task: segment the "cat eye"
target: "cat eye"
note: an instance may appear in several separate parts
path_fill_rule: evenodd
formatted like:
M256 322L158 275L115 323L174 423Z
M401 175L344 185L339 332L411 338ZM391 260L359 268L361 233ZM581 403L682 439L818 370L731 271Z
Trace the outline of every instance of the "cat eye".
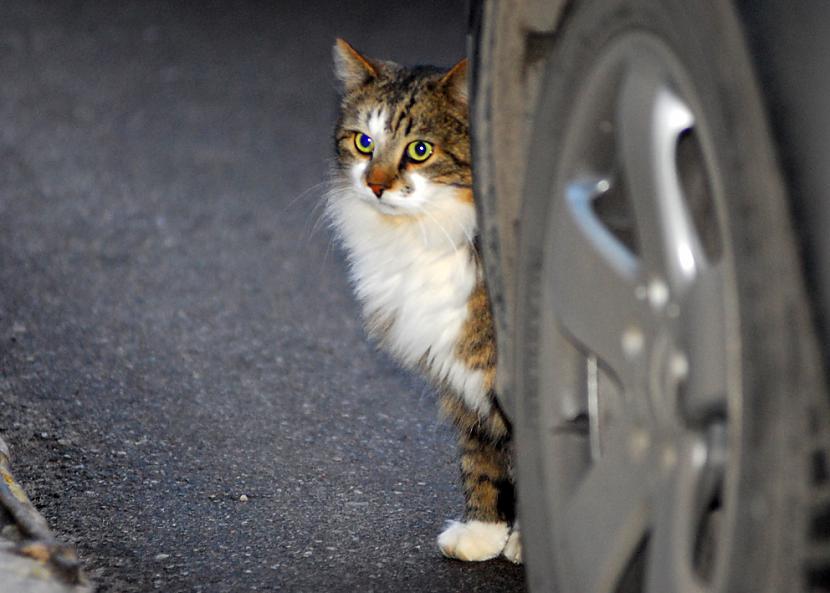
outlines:
M416 162L424 162L433 154L433 145L428 142L419 140L410 143L407 147L406 154L409 159Z
M356 133L354 137L354 141L356 149L362 154L371 155L374 149L374 143L373 139L369 136L363 133Z

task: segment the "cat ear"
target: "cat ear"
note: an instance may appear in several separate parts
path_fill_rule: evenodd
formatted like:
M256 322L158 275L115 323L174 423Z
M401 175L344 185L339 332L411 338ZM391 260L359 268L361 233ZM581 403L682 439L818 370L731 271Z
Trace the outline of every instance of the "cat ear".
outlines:
M373 62L363 56L358 52L347 42L341 38L337 38L333 53L334 54L335 70L337 76L344 86L346 91L350 91L364 84L373 78L377 77L379 73L378 68Z
M450 95L463 104L467 104L468 100L468 78L467 74L468 68L468 61L465 57L455 65L441 78L440 83L447 86Z

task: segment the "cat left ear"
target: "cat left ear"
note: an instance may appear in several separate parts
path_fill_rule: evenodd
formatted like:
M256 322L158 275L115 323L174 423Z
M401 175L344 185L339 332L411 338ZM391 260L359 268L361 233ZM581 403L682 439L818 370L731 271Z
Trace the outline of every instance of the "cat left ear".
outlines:
M378 77L379 72L377 66L368 59L363 56L347 42L341 38L337 38L334 48L334 53L335 71L337 76L343 84L347 92L352 90L368 82L370 79Z
M468 101L468 78L467 74L468 68L468 61L465 57L454 66L441 78L440 83L447 86L451 96L460 102L466 105Z

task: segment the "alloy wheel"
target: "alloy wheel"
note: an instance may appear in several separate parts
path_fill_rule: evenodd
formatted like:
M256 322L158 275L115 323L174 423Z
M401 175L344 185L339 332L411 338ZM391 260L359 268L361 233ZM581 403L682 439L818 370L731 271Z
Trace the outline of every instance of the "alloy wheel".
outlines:
M741 415L740 336L730 244L723 222L720 174L711 149L705 116L684 68L663 43L646 33L630 33L610 45L586 76L565 133L544 252L540 354L544 361L537 383L546 423L553 432L550 487L554 494L555 560L564 590L582 592L708 593L723 590L723 559L730 546Z

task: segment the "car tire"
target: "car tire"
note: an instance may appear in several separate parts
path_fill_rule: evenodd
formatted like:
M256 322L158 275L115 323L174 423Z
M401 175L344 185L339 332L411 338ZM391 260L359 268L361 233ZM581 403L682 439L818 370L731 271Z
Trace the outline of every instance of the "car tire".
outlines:
M568 593L805 592L821 590L829 576L827 391L782 182L738 20L729 4L655 0L588 0L571 4L544 56L544 68L529 146L519 230L511 374L522 534L530 590Z

